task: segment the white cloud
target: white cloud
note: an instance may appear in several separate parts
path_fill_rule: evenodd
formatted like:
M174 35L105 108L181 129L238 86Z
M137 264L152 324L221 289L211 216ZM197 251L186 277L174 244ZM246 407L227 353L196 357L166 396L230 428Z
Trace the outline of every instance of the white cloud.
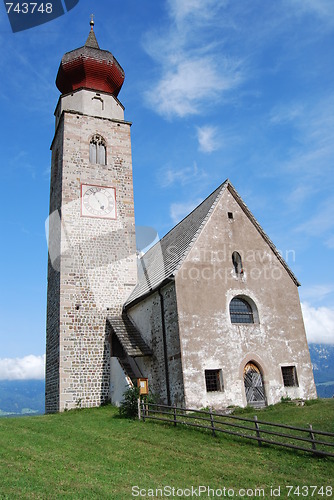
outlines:
M155 60L161 75L152 80L145 97L148 105L158 113L168 118L181 117L197 114L223 100L225 93L236 88L247 78L253 78L258 70L257 60L267 43L284 35L284 42L288 43L291 29L301 16L312 16L318 18L318 25L333 24L334 8L334 0L293 0L271 3L264 9L256 9L251 2L240 3L226 0L167 0L168 25L153 29L144 36L144 49ZM271 118L272 123L283 123L293 119L303 111L298 106L287 107L277 108ZM287 58L296 57L296 41L294 37L292 50L287 50L280 57ZM298 41L302 46L309 42L309 36Z
M197 114L221 100L224 93L236 87L242 81L240 61L236 58L225 56L221 46L223 40L215 38L212 32L217 23L217 18L221 21L222 17L214 14L224 6L220 0L208 0L204 3L197 0L169 0L168 5L171 22L167 29L156 29L146 34L144 42L144 48L160 67L160 77L153 81L145 94L145 98L149 106L164 117L171 118L175 116L181 117Z
M0 359L0 380L19 380L40 379L44 379L45 373L45 355L41 356L29 355L22 358L6 358Z
M325 243L326 246L331 249L334 249L334 235L332 235Z
M285 202L289 204L290 204L290 206L294 208L297 206L299 206L313 194L314 194L314 188L312 185L306 184L302 184L300 185L295 187L292 191L292 192L285 195Z
M206 153L210 153L217 150L222 146L218 138L218 131L217 127L211 126L203 126L201 127L197 127L197 136L199 143L199 150Z
M197 182L207 177L206 171L199 169L195 161L193 167L187 167L179 169L175 169L168 167L161 169L158 174L159 182L162 187L169 187L177 183L183 186L188 184L192 182Z
M334 198L332 197L323 200L315 214L307 220L302 224L295 229L300 232L301 232L310 236L315 236L317 237L325 235L328 236L330 230L334 229L334 220L333 216L334 208Z
M301 105L297 103L291 103L288 105L284 104L284 105L275 106L271 111L270 118L270 122L276 124L285 124L300 118L303 118L303 109Z
M334 5L333 0L292 0L288 0L288 5L290 8L292 3L296 8L295 11L296 14L301 15L306 13L310 14L314 14L327 23L333 24L334 10Z
M323 185L324 179L327 184L331 173L332 160L334 152L333 138L334 128L334 116L330 111L334 105L334 93L326 95L326 98L310 97L307 105L292 101L287 104L279 104L272 108L269 117L269 122L272 126L283 125L282 131L287 127L292 127L294 139L291 143L286 155L286 160L280 163L279 167L281 176L282 168L285 172L298 174L298 180L313 188L317 187L319 182ZM299 172L303 172L302 179Z
M163 71L161 79L145 94L147 99L151 106L162 115L170 118L174 116L183 117L188 115L197 114L202 110L203 106L209 102L214 102L219 99L221 93L231 89L239 83L240 79L240 75L237 64L229 61L225 59L225 72L223 67L218 68L217 64L210 56L197 58L190 58L182 57L173 69L169 68Z
M203 0L168 0L169 5L171 14L177 23L184 21L185 17L195 17L203 19L210 19L214 18L219 9L223 6L226 5L227 1L219 0L206 0L204 3Z
M176 224L179 222L187 215L193 210L201 203L202 199L198 199L196 200L195 200L183 203L173 203L170 208L170 215L174 224Z
M334 344L334 309L326 307L321 307L317 308L313 307L307 303L302 303L302 309L308 342L315 343Z
M315 285L305 288L304 287L301 291L302 300L309 300L314 303L314 301L321 301L325 299L334 292L334 285L332 284L318 284L320 285Z

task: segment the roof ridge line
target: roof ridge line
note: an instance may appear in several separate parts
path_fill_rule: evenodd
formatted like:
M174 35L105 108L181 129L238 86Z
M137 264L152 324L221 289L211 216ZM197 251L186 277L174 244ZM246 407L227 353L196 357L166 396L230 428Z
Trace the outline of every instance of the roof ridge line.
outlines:
M287 263L279 252L276 246L264 230L253 214L234 187L232 183L229 180L228 187L232 195L240 206L246 215L250 220L262 237L274 253L289 275L296 285L297 287L300 286L300 283L295 275Z
M214 192L219 190L219 192L224 187L225 183L226 185L230 184L230 183L229 179L227 179L221 184L212 192L198 205L189 213L184 217L176 224L161 238L151 247L150 247L148 251L144 253L140 259L140 260L145 256L147 256L156 246L157 245L165 238L178 226L186 219L196 210L204 203L205 203L208 198L213 195ZM211 208L209 211L210 212Z
M139 298L155 290L157 285L161 286L166 280L173 278L191 250L215 208L223 192L229 184L228 178L212 192L184 218L177 224L162 238L149 249L138 261L138 267L141 271L139 276L137 284L123 306L127 307ZM177 248L175 255L170 259L168 256L168 249ZM160 250L162 252L160 257L157 256ZM146 269L150 274L150 279L147 274ZM186 226L189 230L185 229Z
M203 203L216 191L218 191L213 203L212 204L201 224L198 229L189 243L186 250L183 255L173 273L173 277L177 273L179 269L188 255L192 248L194 243L197 239L202 231L204 226L214 210L223 191L227 188L230 183L229 179L226 179L222 184L202 202Z

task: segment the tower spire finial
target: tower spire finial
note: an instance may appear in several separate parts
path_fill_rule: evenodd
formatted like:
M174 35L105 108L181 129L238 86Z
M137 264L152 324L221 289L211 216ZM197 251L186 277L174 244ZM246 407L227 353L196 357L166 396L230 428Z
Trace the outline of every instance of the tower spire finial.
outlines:
M94 14L91 14L91 18L90 23L91 28L86 42L85 45L87 47L98 49L99 49L99 46L97 41L96 38L94 30Z

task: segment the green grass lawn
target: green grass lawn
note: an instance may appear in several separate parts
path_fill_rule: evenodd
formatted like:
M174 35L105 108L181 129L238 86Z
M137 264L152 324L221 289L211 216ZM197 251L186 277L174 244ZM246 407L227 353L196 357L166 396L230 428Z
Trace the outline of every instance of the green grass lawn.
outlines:
M334 458L316 458L309 454L268 446L258 447L256 443L224 435L214 438L208 433L196 429L166 425L162 423L132 421L119 418L117 409L108 406L96 409L78 410L55 415L0 419L0 499L48 499L59 498L82 499L132 499L132 486L139 486L147 498L169 498L154 495L150 490L167 486L184 489L202 485L214 489L231 488L237 496L239 488L264 488L266 498L270 498L270 487L281 488L281 498L298 498L297 494L288 496L286 485L299 486L311 485L322 486L334 486ZM334 432L334 400L321 400L300 408L288 402L256 412L259 419L302 426L312 424L314 428ZM332 498L329 489L324 488L322 496L320 490L316 491L312 498ZM300 490L300 497L311 498L311 490ZM200 498L209 498L207 494L202 493Z

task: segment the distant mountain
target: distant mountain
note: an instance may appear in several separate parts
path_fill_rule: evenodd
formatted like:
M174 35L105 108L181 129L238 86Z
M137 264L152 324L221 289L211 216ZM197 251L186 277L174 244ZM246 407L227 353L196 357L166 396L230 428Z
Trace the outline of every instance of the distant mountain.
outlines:
M315 344L311 343L309 346L315 381L317 388L318 397L332 397L334 394L334 345L320 344Z
M21 381L0 381L0 416L36 415L44 413L44 407L45 401L44 390L45 384L44 380L25 380ZM315 381L317 388L318 397L332 397L334 394L334 345L317 344L309 343L310 354L313 367Z
M2 380L0 383L0 417L3 416L31 415L44 413L44 402L45 398L44 394L45 380L20 380L10 381Z

